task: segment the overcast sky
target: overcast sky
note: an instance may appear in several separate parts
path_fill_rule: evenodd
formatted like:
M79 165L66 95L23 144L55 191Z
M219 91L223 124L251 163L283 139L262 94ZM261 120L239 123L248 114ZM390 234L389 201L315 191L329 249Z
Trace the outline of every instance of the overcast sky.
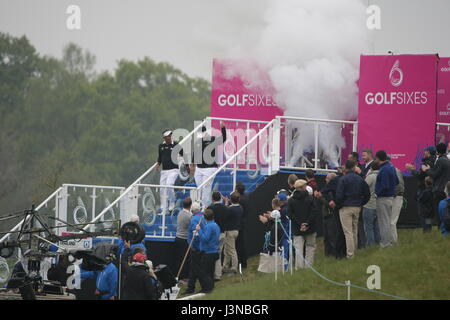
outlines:
M117 60L124 58L132 60L148 56L157 61L168 61L191 76L200 76L210 80L212 57L225 57L230 47L257 32L262 24L261 17L264 11L264 0L74 0L0 0L0 30L18 36L25 34L40 53L60 57L64 45L73 42L90 51L97 56L97 70L114 69ZM438 53L442 56L450 56L450 43L448 36L450 29L450 0L371 0L365 2L379 5L381 9L381 31L371 31L371 52L360 52L381 54L393 49L394 53ZM67 17L66 8L73 3L81 8L81 30L68 30L66 26Z

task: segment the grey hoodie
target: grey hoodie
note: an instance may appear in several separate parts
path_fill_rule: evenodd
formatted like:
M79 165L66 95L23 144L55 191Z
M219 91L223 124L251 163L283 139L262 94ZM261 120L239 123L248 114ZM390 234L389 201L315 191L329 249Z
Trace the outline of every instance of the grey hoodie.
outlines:
M375 171L371 169L368 173L365 179L365 180L369 187L371 195L371 197L369 201L364 207L364 208L371 209L376 209L376 199L375 188L378 171L379 170L375 170Z

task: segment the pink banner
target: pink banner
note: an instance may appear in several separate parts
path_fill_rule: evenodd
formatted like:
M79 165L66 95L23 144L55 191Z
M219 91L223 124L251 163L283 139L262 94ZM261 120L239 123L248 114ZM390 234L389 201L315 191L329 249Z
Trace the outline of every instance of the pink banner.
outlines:
M418 166L423 155L423 148L434 144L435 136L436 108L436 84L438 55L389 55L387 56L361 56L360 67L359 93L358 132L358 150L370 148L375 152L381 149L385 150L390 156L394 165L403 171L406 163L412 163Z
M437 123L450 123L450 58L440 58L438 69L438 78L437 101ZM450 134L449 127L445 126L437 126L436 143L442 142L447 143L450 141Z
M213 59L213 66L211 106L211 117L264 121L269 122L278 115L283 115L283 110L276 106L273 98L275 91L273 87L268 74L264 71L253 61L247 61L224 59ZM252 123L247 126L247 122L225 121L228 137L224 150L228 157L232 155L258 132L266 123ZM252 163L251 168L255 168L255 163L263 165L268 161L260 154L267 154L268 148L265 135L261 135L259 141L250 148L249 154L245 157L255 159L250 161ZM218 121L212 121L212 127L218 129L219 125ZM244 156L239 159L245 161ZM247 133L247 128L251 130Z
M253 62L246 61L224 60L214 59L213 64L212 94L211 101L211 116L237 119L260 120L269 121L278 115L282 115L283 111L276 105L273 98L274 90L269 77L266 73Z

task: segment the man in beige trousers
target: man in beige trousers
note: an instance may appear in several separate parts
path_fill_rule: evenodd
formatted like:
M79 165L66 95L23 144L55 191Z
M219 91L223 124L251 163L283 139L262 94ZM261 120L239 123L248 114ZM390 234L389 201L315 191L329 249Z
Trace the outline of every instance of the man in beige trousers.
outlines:
M225 235L224 254L223 273L237 273L238 267L238 258L236 248L236 240L239 234L240 221L243 214L243 210L239 203L240 196L238 192L234 192L230 195L231 205L227 209L227 215L225 225Z
M345 166L346 170L344 176L339 179L336 194L336 202L339 208L340 206L339 214L346 241L347 253L347 258L349 259L353 258L356 252L358 240L358 220L362 205L363 207L370 199L370 191L366 182L355 172L356 164L353 160L348 160Z

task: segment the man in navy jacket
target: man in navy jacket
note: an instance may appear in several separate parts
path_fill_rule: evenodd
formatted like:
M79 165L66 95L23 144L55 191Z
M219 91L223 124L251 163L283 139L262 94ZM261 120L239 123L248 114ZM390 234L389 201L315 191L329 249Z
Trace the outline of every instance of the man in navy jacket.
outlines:
M346 241L347 254L347 258L353 258L355 254L358 242L358 222L361 209L370 199L370 191L367 184L356 171L356 164L353 160L348 160L345 165L346 169L346 174L338 180L338 184L336 194L336 201L339 208L339 214Z
M380 167L376 180L375 191L377 198L376 203L377 205L376 212L379 225L380 237L380 245L382 248L392 246L394 243L394 235L391 224L392 210L393 200L396 194L395 187L399 184L399 180L395 168L388 160L387 154L384 150L380 150L376 154L375 158Z

